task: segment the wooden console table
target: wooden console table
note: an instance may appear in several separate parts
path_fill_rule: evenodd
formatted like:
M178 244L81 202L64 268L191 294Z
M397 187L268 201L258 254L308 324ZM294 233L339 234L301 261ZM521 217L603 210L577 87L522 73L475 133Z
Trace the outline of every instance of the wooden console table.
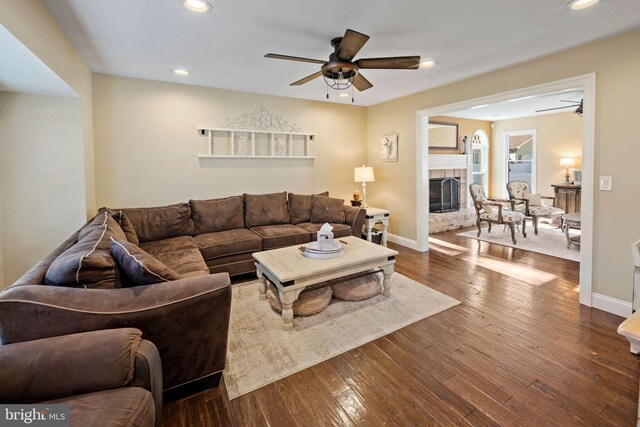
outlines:
M581 184L576 185L567 183L552 185L555 195L555 206L564 210L567 214L580 212L581 196Z

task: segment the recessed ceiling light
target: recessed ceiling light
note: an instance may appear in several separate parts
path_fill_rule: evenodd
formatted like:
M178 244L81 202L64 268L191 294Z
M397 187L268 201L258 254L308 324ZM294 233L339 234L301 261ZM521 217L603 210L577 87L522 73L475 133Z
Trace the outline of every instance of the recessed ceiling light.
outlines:
M431 59L429 59L422 61L420 64L420 68L428 68L432 67L436 64L435 60Z
M569 3L570 8L573 10L578 10L587 8L596 4L600 0L574 0Z
M205 0L184 0L183 5L189 10L196 13L204 13L208 12L212 10L212 4Z
M349 94L347 93L340 93L339 96L342 97L349 97Z
M188 70L177 68L179 69L175 69L174 72L175 74L183 76L189 75L189 71Z
M478 109L486 107L490 105L491 104L481 104L483 105L479 105L471 107L469 108L471 109Z

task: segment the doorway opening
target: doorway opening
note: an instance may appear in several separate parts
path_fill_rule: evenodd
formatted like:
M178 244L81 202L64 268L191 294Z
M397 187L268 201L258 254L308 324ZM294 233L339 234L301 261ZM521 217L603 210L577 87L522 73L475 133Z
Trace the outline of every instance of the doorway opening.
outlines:
M595 133L595 73L510 91L417 111L417 182L416 207L417 247L421 252L429 250L429 158L428 150L429 144L428 125L430 116L445 116L453 112L496 103L519 100L555 92L566 92L579 90L583 97L582 119L581 128L582 132L581 191L581 248L579 257L580 261L580 303L592 307L593 222L594 176ZM482 165L482 150L474 152L472 144L470 164ZM492 159L489 155L489 166L503 171L507 161ZM504 186L505 173L500 172L499 187ZM485 180L480 172L472 176L472 180ZM480 171L483 166L477 166Z

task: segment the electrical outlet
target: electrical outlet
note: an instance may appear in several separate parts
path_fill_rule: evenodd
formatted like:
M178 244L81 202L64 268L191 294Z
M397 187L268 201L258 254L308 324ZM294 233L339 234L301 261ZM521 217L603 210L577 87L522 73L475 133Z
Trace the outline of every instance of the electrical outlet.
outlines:
M612 191L612 177L610 176L600 176L599 183L599 187L600 191Z

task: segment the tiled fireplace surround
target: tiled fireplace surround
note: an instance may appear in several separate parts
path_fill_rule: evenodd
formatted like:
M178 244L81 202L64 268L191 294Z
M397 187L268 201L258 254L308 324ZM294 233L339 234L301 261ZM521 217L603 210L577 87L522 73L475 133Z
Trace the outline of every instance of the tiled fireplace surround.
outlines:
M461 228L475 224L475 212L472 207L468 206L469 195L468 190L468 181L469 169L462 167L467 164L467 156L461 155L444 155L432 154L430 157L429 179L433 178L454 177L460 179L460 204L461 208L459 211L440 213L429 213L429 234L432 234Z

